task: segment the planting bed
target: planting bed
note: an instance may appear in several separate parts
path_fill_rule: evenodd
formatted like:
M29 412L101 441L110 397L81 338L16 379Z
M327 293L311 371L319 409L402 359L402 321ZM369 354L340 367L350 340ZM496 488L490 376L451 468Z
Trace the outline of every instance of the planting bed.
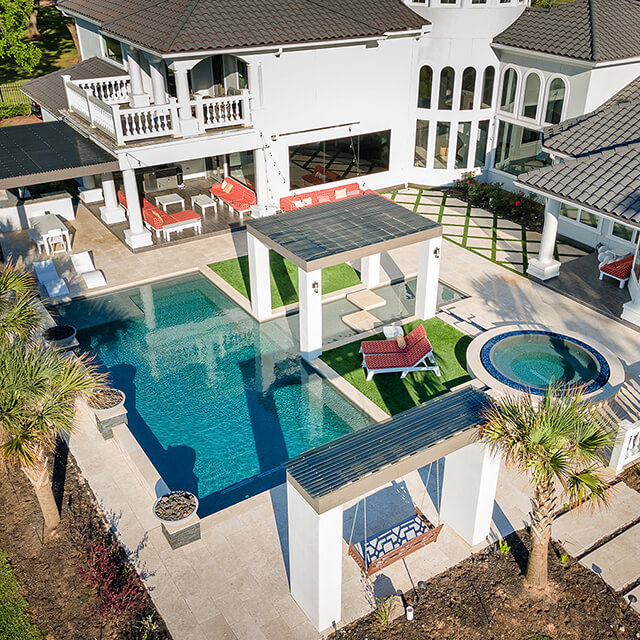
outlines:
M521 567L525 567L527 535L522 531L507 537L511 552L503 554L496 550L476 554L427 582L419 597L413 592L405 594L406 603L414 605L415 617L411 623L402 618L384 627L375 612L341 630L330 638L357 640L389 640L396 639L419 640L521 640L630 640L640 638L640 616L630 609L627 602L613 595L596 575L571 558L562 563L560 557L562 551L558 546L550 552L550 581L541 593L526 585ZM412 576L415 584L421 576Z

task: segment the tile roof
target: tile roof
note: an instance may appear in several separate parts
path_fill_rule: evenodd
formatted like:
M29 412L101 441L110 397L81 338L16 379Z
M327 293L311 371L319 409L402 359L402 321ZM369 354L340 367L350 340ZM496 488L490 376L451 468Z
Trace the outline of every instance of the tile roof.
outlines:
M614 215L628 221L640 224L640 194L637 189L640 182L640 144L619 147L614 150L604 151L581 158L569 160L519 176L517 182L525 187L530 187L548 194L562 198L597 212Z
M262 0L258 2L251 0L108 0L61 0L57 6L100 22L103 31L163 53L287 44L364 37L381 36L386 32L416 30L430 23L416 14L400 0Z
M567 120L544 130L544 148L563 154L577 157L631 143L640 142L640 77L627 86L599 108L587 114Z
M102 58L93 57L74 65L56 71L27 82L22 85L23 92L33 100L55 115L59 115L61 111L67 107L67 103L61 75L70 75L72 80L79 80L92 78L115 77L126 73L123 69Z
M621 59L640 56L640 0L574 0L551 9L527 8L518 19L493 39L494 43L576 59L595 62Z

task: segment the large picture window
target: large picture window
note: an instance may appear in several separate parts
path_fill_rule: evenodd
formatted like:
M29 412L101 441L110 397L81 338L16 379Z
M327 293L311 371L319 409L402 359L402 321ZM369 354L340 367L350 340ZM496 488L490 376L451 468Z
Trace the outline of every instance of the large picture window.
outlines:
M418 108L431 108L432 85L433 79L433 71L431 67L426 65L420 69L419 83Z
M502 121L500 120L496 150L495 168L515 175L548 165L550 161L546 153L542 151L541 144L542 136L540 132Z
M378 132L298 145L289 147L290 189L297 189L340 180L344 180L389 170L390 131Z

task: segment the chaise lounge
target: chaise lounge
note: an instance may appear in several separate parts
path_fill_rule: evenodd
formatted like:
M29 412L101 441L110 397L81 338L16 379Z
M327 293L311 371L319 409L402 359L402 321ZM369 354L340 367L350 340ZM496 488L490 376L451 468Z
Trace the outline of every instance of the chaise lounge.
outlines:
M33 262L33 266L38 283L45 289L47 294L50 298L54 298L70 294L67 285L64 279L60 277L52 260L48 259L40 262Z
M395 340L362 341L360 350L363 354L363 366L367 372L366 378L369 382L376 373L401 373L401 379L411 372L422 371L434 371L437 376L441 375L439 366L436 361L433 352L433 347L427 338L424 326L420 325L406 336L406 346L402 349Z
M634 256L630 255L623 258L603 264L599 266L600 275L599 279L602 281L605 275L619 281L619 288L622 289L626 284L630 277Z

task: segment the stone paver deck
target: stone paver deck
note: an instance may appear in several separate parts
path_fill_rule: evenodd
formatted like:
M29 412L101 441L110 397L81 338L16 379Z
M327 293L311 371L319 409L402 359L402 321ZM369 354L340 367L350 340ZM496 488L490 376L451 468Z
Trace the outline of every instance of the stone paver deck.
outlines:
M588 509L571 511L557 518L553 523L552 536L561 543L569 554L575 557L580 556L613 533L626 527L640 518L640 494L623 483L618 483L611 491L611 504L606 508L593 511Z

